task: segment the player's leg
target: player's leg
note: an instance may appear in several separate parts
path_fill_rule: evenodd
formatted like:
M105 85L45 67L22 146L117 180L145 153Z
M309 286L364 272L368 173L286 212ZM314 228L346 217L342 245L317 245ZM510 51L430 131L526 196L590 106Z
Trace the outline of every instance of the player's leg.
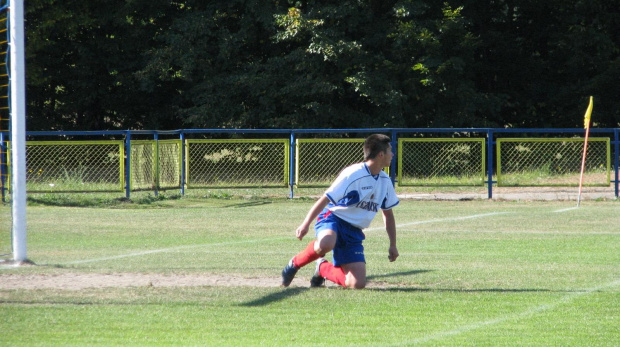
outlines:
M337 240L337 234L335 230L329 229L324 229L319 232L318 233L316 242L314 244L314 249L315 253L322 257L329 252L333 250L336 244Z
M293 262L296 267L300 268L324 256L334 248L337 239L336 232L330 229L324 229L317 233L317 239L310 242L304 250L299 253L293 258Z
M318 268L319 276L344 287L356 289L363 289L366 285L366 264L363 262L357 262L341 265L343 266L336 266L326 261L324 261L318 264ZM318 279L316 274L311 281L311 284Z
M342 265L342 269L346 275L345 286L349 288L361 289L365 288L366 284L366 266L365 262L355 262L351 263Z
M340 225L336 237L336 241L333 248L333 264L326 261L318 264L317 268L318 272L311 281L311 286L316 278L320 276L344 287L360 289L365 287L366 283L366 271L364 251L362 243L365 237L363 233L358 229L349 225Z
M305 249L300 252L292 258L282 272L282 286L286 287L289 286L297 272L300 268L320 258L333 249L336 243L336 231L329 229L323 229L317 233L317 239L310 242Z

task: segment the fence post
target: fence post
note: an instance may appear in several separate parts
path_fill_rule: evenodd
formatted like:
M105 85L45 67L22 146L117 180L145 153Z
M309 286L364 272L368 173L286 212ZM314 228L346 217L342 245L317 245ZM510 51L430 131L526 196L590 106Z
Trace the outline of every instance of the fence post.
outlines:
M295 142L295 133L292 129L290 135L289 158L289 185L290 189L289 198L292 199L294 198L295 173L295 162L296 158L295 155L296 151Z
M395 186L396 182L396 170L396 165L398 158L398 145L397 132L394 128L391 131L391 139L392 151L394 154L393 158L390 165L390 175L392 182L393 186Z
M4 133L0 132L0 194L2 198L2 202L4 203L6 202L5 185L5 176L8 171L7 164L7 159L6 155L7 151L7 147L5 144Z
M160 177L159 166L160 168L159 159L159 136L158 132L155 132L154 135L155 146L153 162L154 164L154 195L158 197L158 192L160 188Z
M615 197L618 198L619 196L619 170L620 162L619 164L620 158L619 160L620 154L620 129L616 128L614 131L614 157L615 179Z
M181 147L181 172L180 193L183 197L185 190L186 166L186 159L187 161L185 147L186 146L185 139L185 134L182 130L180 133Z
M494 139L494 134L492 129L488 129L487 132L487 164L488 178L487 182L488 186L488 199L492 199L493 171L493 165L494 159L493 155L494 151L493 152L495 142Z
M130 186L131 178L131 132L126 130L125 149L125 186L126 198L128 199L130 198L130 194L131 184Z

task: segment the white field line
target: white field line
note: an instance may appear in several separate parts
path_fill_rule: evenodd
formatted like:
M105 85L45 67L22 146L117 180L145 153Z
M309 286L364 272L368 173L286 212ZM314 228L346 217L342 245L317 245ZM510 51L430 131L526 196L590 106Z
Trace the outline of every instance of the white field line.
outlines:
M616 280L616 281L582 291L571 293L553 302L537 306L525 311L499 317L494 319L466 325L450 330L436 333L417 339L402 342L396 345L397 346L428 343L427 342L439 340L489 326L503 323L508 321L515 320L534 315L547 311L552 310L561 305L566 304L580 297L609 288L615 287L620 285L620 280Z
M572 208L567 208L554 211L552 212L556 213L560 213L569 211L578 209L578 207L570 207Z
M448 222L459 221L478 218L488 217L506 214L512 213L514 212L492 212L494 213L489 213L473 215L469 216L455 217L439 219L434 219L430 220L413 222L409 223L401 224L397 225L397 228L405 227L408 226L425 224L441 222ZM370 231L385 230L385 227L381 227L369 228L364 230L365 232Z
M286 240L290 237L281 237L279 238L258 239L252 240L231 242L227 242L211 244L187 245L161 249L150 250L125 254L114 256L89 259L80 260L64 263L62 264L70 265L112 260L161 253L180 251L187 249L196 248L217 246L248 243L255 243L278 240ZM397 224L397 228L415 225L443 222L459 221L478 218L488 217L512 213L515 212L492 212L494 213L489 213L466 216L427 220L401 224ZM365 232L372 231L384 230L384 227L377 227L365 229ZM0 270L17 268L19 267L0 266Z
M235 244L252 243L256 243L269 241L289 239L288 237L286 238L276 238L260 239L232 242L227 242L212 244L189 245L160 249L143 251L107 257L81 260L64 263L66 265L71 265L88 263L120 259L131 257L134 257L159 253L172 252L192 248L210 247ZM510 213L511 212L496 212L494 213L490 213L459 217L414 222L397 225L398 227L448 221L457 221L492 216ZM372 228L364 230L366 231L381 230L385 228Z
M560 235L564 236L579 235L598 236L605 235L609 235L620 236L620 232L611 232L603 231L599 232L595 231L590 232L586 231L552 231L530 230L460 230L459 233L476 233L499 234L527 234L550 235ZM431 232L435 233L448 232L453 232L453 230L444 228L442 229L427 229L423 232ZM396 231L403 231L401 230L410 231L414 229L404 229L399 229Z
M190 245L186 245L175 247L160 249L137 252L114 256L90 259L81 260L64 263L62 263L67 265L88 263L102 261L112 260L146 255L160 253L172 252L186 249L195 248L209 247L229 245L237 244L252 243L257 243L262 242L289 239L289 238L278 237L280 238L255 239L243 241L225 242L208 244Z

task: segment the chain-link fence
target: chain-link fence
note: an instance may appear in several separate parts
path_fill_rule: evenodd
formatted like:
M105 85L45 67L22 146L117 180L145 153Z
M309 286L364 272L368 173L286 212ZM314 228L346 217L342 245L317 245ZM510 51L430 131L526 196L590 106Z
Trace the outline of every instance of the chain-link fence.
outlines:
M12 252L12 238L11 234L12 230L12 212L11 205L5 202L7 201L6 197L9 191L9 179L7 162L8 158L8 150L6 142L0 141L0 221L0 258L6 255L10 255Z
M6 203L0 202L0 258L4 256L12 253L12 239L11 232L12 226L11 205Z
M471 139L453 139L447 138L437 139L399 138L398 159L398 184L402 186L415 185L439 186L444 185L483 185L485 180L485 139L481 138Z
M329 186L341 170L347 166L355 163L363 161L363 145L364 139L298 139L296 142L296 183L298 187L318 187Z
M8 150L8 142L0 141L0 194L3 202L5 201L5 197L8 193L9 183L9 174L8 157L9 159Z
M12 252L11 237L11 229L12 223L11 206L5 203L9 190L8 152L7 144L0 134L0 235L0 257L8 254ZM10 84L8 71L10 66L7 64L9 52L9 31L6 29L9 18L7 9L0 12L0 53L0 129L0 133L10 131L10 111L9 106L10 102L9 95Z
M296 175L295 184L299 187L326 187L330 185L340 172L344 168L352 164L362 162L364 158L363 149L364 138L358 139L297 139L296 144L296 155L295 168ZM387 167L383 170L389 174L389 168Z
M140 140L131 142L131 190L154 190L163 189L180 188L181 184L181 177L182 149L181 140Z
M584 139L570 138L537 139L517 138L505 138L497 140L497 178L499 186L575 186L579 184L584 146ZM583 185L591 185L610 186L610 158L610 142L608 138L590 138L589 140L583 180Z
M67 191L122 191L124 187L124 141L29 141L26 145L26 171L27 190L34 192Z
M187 140L187 188L208 187L242 187L249 186L272 187L286 187L289 179L289 141L284 139L280 140Z
M158 141L158 171L156 176L156 180L162 189L179 188L181 184L182 152L183 148L181 140L164 140L162 141Z
M54 192L125 191L128 198L130 191L178 189L183 193L185 188L288 187L293 195L293 187L327 187L344 167L363 160L363 138L356 133L350 133L351 138L308 138L297 138L292 134L282 139L188 139L180 132L166 132L163 136L178 135L177 139L159 139L156 132L148 133L154 140L133 139L127 131L108 135L112 138L125 135L125 140L75 141L74 133L65 141L26 141L27 190L31 192ZM474 186L489 185L489 193L492 186L576 186L579 182L584 139L576 137L566 138L547 137L495 138L500 133L517 133L499 129L486 132L480 129L468 131L471 137L464 137L465 130L440 132L435 128L431 137L408 129L400 131L409 137L398 138L398 133L392 132L394 150L397 158L386 171L399 186ZM608 186L615 181L615 171L619 157L619 130L611 129L612 137L590 137L583 184L591 186ZM3 202L10 193L10 144L5 133L0 133L2 179ZM107 136L108 132L102 132L96 136ZM46 139L53 136L45 132ZM124 152L131 147L129 155ZM92 137L92 133L82 134Z

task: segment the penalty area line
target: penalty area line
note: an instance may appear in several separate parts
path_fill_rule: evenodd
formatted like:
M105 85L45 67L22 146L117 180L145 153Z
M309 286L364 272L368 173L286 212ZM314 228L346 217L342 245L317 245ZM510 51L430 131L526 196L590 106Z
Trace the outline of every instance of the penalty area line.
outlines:
M552 211L555 213L559 213L575 210L579 208L577 207L570 207L572 208L568 208Z
M615 287L620 285L620 279L612 282L596 287L569 294L553 302L537 306L525 311L489 320L462 326L455 329L436 333L417 339L405 341L394 346L398 346L427 343L427 342L439 340L489 326L523 318L542 313L546 311L552 310L563 304L566 304L578 298L606 289Z
M397 228L415 225L427 224L431 223L446 222L460 221L464 220L494 216L508 214L515 212L494 212L492 213L478 214L474 215L448 218L436 219L421 221L414 222L401 224L397 224ZM384 230L386 227L377 227L375 228L369 228L364 230L365 232L368 231Z
M63 265L73 265L82 264L105 261L114 260L147 255L177 251L187 249L238 244L266 242L270 241L289 240L291 237L278 237L280 238L258 239L244 241L226 242L208 244L192 245L188 245L159 249L142 251L106 257L87 259L61 263ZM397 227L401 227L431 223L457 221L494 216L512 213L513 212L495 212L493 213L489 213L466 216L430 220L407 223L397 225ZM364 230L369 231L384 230L383 226L378 228L370 228Z
M187 249L218 246L232 245L236 244L255 243L288 239L283 237L277 237L279 238L258 239L242 241L225 242L217 243L206 244L192 245L187 245L175 247L160 249L151 250L131 253L114 256L105 257L90 259L81 260L63 263L60 264L67 265L71 265L89 263L95 262L113 260L134 257L159 253L163 253L170 252Z
M210 244L191 245L187 245L168 248L143 251L106 257L80 260L63 263L60 263L64 265L73 265L120 259L162 253L170 252L187 249L207 247L228 245L250 243L255 243L291 239L288 237L278 237L280 238L258 239L244 241L226 242ZM447 221L457 221L492 216L512 213L510 212L496 212L492 213L480 214L475 215L431 220L408 223L397 225L399 227ZM364 230L366 231L381 230L385 228L368 228Z

